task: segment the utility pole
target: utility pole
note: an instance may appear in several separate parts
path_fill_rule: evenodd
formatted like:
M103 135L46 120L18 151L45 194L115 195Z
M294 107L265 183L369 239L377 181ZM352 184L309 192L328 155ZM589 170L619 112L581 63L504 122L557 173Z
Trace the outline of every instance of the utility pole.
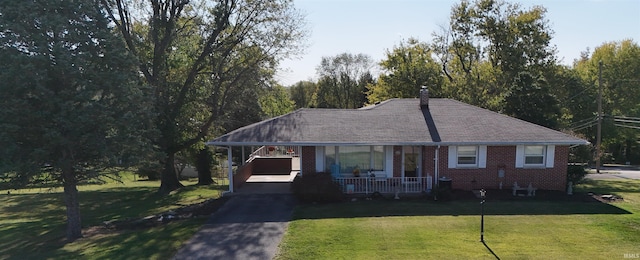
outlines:
M598 80L598 101L597 99L598 105L598 113L597 130L596 153L596 172L600 174L601 160L601 143L602 121L603 116L602 113L602 68L603 64L601 59L598 64L599 65Z

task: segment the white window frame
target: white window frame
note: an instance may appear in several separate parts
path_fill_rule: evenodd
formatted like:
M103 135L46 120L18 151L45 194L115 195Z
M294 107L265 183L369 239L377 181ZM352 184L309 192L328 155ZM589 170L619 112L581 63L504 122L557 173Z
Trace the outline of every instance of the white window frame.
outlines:
M546 158L546 151L547 147L543 145L527 145L525 146L524 147L524 167L543 167L545 166ZM542 152L539 154L527 154L527 148L532 148L534 147L537 149L541 148ZM528 163L527 160L529 158L541 158L540 163Z
M487 154L487 145L476 145L476 160L476 164L458 164L458 146L448 146L448 168L453 169L457 168L462 169L486 168ZM472 145L463 145L466 146L474 146Z
M474 168L478 166L479 157L478 155L479 151L478 146L457 146L456 149L457 149L456 154L456 163L458 167L462 168L466 167L470 167ZM469 155L461 156L461 148L470 149L468 148L473 148L474 152L474 153L473 157L474 161L473 163L461 163L461 157L470 158L473 156Z
M368 170L372 169L376 172L385 172L388 170L389 160L387 155L389 152L387 146L377 145L361 145L369 148L369 163L368 167L364 168L365 167L359 168L362 175L363 173L365 176ZM375 150L374 152L375 147L382 147L382 151L383 155L381 159L382 165L382 169L377 169L372 166L374 166L375 158L374 159ZM340 148L346 146L328 146L334 148L335 156L335 164L341 165ZM326 151L332 149L327 149L325 148L323 152L323 157L326 156ZM352 173L344 172L340 172L340 174L345 175L349 175ZM325 168L332 166L330 165L325 165ZM329 172L332 169L328 168Z
M555 145L516 145L516 160L515 164L516 168L554 168L555 152ZM541 164L536 164L526 163L526 156L530 156L525 153L527 146L540 146L544 147L544 151L542 155L543 159ZM540 155L535 155L538 156Z

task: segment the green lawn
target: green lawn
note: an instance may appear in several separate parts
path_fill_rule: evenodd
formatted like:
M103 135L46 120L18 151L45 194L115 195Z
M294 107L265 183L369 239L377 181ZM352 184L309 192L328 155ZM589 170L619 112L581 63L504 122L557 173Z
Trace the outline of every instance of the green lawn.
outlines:
M86 237L71 243L64 243L65 221L65 208L62 201L63 196L60 188L39 188L16 190L0 190L0 259L139 259L166 259L171 257L183 242L190 238L205 221L206 217L177 221L161 226L152 228L120 231ZM99 225L104 221L116 219L138 218L219 197L222 190L227 190L227 185L194 186L195 181L183 181L186 187L166 196L157 195L156 191L160 185L159 181L139 181L131 174L123 174L122 183L112 182L101 185L84 185L79 187L83 228Z
M363 201L321 205L305 205L297 207L292 221L280 247L279 259L496 259L492 252L501 259L621 259L626 254L640 254L640 181L591 181L576 187L576 191L593 191L599 193L613 193L624 197L626 201L609 204L596 202L523 200L519 201L487 201L485 209L485 240L488 248L479 241L480 207L478 201L463 201L439 202L416 200L412 201Z

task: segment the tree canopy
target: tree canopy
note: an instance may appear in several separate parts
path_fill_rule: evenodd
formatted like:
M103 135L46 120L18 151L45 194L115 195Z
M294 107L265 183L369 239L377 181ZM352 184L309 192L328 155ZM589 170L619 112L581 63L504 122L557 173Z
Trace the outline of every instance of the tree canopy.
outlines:
M368 103L372 104L381 101L392 98L407 98L418 97L421 86L427 86L432 96L443 96L442 89L443 80L439 64L433 60L431 48L426 43L420 42L416 39L411 38L405 42L402 42L392 50L386 52L386 58L380 62L380 67L384 71L378 78L377 83L368 85Z
M303 18L289 0L220 0L212 1L196 0L190 1L178 0L146 1L101 0L125 41L130 52L136 57L138 69L148 84L154 89L153 96L157 113L155 124L160 133L154 144L164 153L160 160L164 166L162 171L160 192L165 193L182 186L178 180L174 165L175 154L204 141L216 129L220 129L231 120L230 114L238 108L247 108L245 102L256 103L256 99L250 99L263 82L271 77L281 59L298 53L304 45L305 34Z
M96 2L91 0L69 1L2 1L0 20L0 81L0 160L1 172L9 173L17 187L27 184L37 178L43 178L63 184L67 219L67 239L72 240L81 236L81 223L77 185L82 181L98 177L111 167L134 162L141 149L149 146L144 142L143 131L147 131L145 106L147 90L139 84L131 59L121 40L113 34L108 21Z
M317 107L330 108L358 108L363 106L366 102L366 88L367 84L372 83L373 79L370 70L373 65L373 62L370 56L363 54L357 54L344 53L331 57L323 57L320 64L317 69L317 73L319 77L317 88L315 95L315 103Z

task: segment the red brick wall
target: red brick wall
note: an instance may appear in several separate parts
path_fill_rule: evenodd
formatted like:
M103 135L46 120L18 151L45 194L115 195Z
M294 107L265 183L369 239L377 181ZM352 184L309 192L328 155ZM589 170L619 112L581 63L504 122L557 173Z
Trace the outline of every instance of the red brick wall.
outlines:
M439 176L451 178L453 188L466 190L483 188L490 189L497 189L501 181L504 189L510 189L515 181L519 186L526 187L530 183L535 187L539 189L554 190L565 190L566 186L566 174L568 159L568 146L555 146L554 168L515 168L516 146L489 146L487 149L487 161L486 168L460 169L452 169L448 168L448 147L441 147L439 153ZM505 170L505 175L503 179L498 176L498 167L503 166ZM433 157L425 152L425 162Z
M316 165L316 148L313 146L303 146L301 150L301 155L302 153L301 160L302 160L301 165L302 163L301 170L302 174L311 173L315 173L316 171L315 167Z
M253 165L253 174L289 174L292 169L292 162L291 158L272 158L267 157L263 158L256 158L251 162Z
M252 174L253 170L253 162L250 162L236 169L236 171L233 177L233 190L235 191L243 185L246 181Z
M436 147L434 146L424 146L422 150L423 159L422 160L422 176L424 177L428 176L435 177L435 159L434 161Z

